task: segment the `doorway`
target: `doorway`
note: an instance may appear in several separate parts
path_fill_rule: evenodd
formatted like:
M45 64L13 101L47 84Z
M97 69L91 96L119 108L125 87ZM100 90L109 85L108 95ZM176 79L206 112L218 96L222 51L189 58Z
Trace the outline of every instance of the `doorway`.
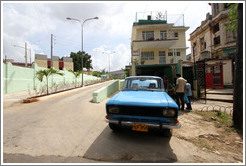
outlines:
M206 87L209 88L218 89L222 89L224 88L223 79L223 64L219 63L221 64L212 64L206 65Z

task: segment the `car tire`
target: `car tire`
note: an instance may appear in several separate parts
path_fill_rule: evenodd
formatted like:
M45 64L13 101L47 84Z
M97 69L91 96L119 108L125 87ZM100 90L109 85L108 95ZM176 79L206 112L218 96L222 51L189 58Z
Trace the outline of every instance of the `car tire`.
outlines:
M161 129L160 131L160 135L166 137L171 137L172 135L172 129Z
M120 126L112 123L109 123L109 126L111 130L115 131L119 131L120 130Z

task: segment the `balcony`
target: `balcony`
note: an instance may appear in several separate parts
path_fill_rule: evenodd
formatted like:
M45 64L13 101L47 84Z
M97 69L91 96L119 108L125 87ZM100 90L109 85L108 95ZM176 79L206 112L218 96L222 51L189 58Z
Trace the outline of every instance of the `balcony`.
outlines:
M152 40L133 40L133 45L134 49L145 48L157 48L170 47L174 45L178 40L176 37L176 39L174 38L172 39L168 39L162 40L158 39Z

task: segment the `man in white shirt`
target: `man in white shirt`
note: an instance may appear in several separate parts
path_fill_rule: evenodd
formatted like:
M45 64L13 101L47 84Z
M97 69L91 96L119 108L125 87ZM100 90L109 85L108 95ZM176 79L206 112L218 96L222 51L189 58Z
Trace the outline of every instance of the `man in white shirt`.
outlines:
M176 102L180 110L180 104L179 99L181 102L181 110L184 110L184 95L186 83L187 82L183 77L182 78L180 74L176 74L176 79L177 77L175 90L174 94L176 95Z

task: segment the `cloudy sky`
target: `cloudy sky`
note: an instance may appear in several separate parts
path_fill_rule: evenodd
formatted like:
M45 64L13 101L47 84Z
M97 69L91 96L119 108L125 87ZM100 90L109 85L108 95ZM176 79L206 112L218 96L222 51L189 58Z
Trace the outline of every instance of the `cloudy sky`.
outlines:
M1 16L2 26L2 58L13 59L18 62L24 62L24 50L25 42L27 42L27 47L32 50L28 50L28 62L30 62L30 52L32 62L34 59L34 54L46 54L50 59L51 51L51 34L54 34L54 42L53 55L61 57L65 56L69 56L71 52L76 52L81 50L81 28L79 22L66 20L67 17L75 18L83 21L88 18L99 17L99 20L90 20L85 22L83 30L84 34L84 50L92 56L92 63L94 70L108 70L109 62L109 57L107 53L111 52L110 57L110 71L120 70L130 63L131 53L130 46L132 26L137 12L143 12L156 11L167 12L167 15L177 15L184 14L184 25L190 27L186 33L187 47L190 47L189 39L189 35L206 17L206 13L212 11L207 1L156 1L114 2L110 1L102 2L73 2L68 1L62 2L48 2L30 1L26 3L22 2L9 2L1 3L2 12ZM190 49L187 49L187 54L190 53ZM179 21L180 17L177 17L177 21ZM17 48L12 46L17 44Z

